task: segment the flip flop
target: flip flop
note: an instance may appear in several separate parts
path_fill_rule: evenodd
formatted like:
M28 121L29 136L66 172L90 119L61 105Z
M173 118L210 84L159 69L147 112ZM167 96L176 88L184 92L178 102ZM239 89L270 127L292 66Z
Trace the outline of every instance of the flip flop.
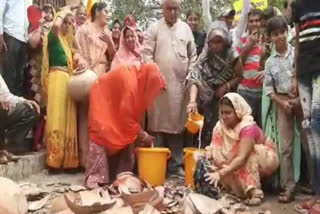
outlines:
M294 192L290 190L286 190L286 191L281 192L279 195L278 199L279 203L289 203L293 201L294 201L295 195L295 193Z
M7 157L8 161L16 162L21 158L19 158L11 153L5 150L3 150L2 153L4 155Z

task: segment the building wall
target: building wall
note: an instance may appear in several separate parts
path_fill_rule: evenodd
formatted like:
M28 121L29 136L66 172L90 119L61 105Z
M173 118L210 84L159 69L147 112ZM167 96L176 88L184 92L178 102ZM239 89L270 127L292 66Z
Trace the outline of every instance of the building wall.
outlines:
M66 5L69 5L80 4L81 0L64 0L66 1Z

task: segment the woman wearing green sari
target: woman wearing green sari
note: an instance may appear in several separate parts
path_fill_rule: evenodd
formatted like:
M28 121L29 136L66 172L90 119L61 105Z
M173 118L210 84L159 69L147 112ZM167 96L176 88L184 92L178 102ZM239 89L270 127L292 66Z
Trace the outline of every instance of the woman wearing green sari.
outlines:
M52 168L77 168L79 165L77 136L77 125L76 106L68 94L67 86L70 78L74 70L74 65L77 65L77 70L81 70L85 68L85 64L77 50L77 46L74 40L74 28L73 30L74 17L70 11L62 11L55 16L52 27L46 37L43 44L43 57L41 77L42 87L47 103L47 121L46 125L47 147L47 165Z

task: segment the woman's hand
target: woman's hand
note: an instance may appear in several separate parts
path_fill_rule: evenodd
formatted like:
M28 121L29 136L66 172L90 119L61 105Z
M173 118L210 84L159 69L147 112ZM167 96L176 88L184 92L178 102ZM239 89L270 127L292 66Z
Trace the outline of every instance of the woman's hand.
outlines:
M147 135L145 139L144 140L145 146L150 147L154 147L155 141L155 137L150 135L147 133L146 132Z
M197 104L196 101L190 101L187 106L187 112L188 114L193 113L194 113L198 112L197 108Z
M80 58L77 63L77 68L76 69L77 71L81 71L85 69L87 66L87 65L86 61L82 58Z
M148 147L154 147L155 141L155 137L150 135L146 132L145 131L141 131L139 135L139 138L141 146Z
M215 185L213 186L217 187L219 182L221 178L221 176L217 170L216 172L210 173L205 174L206 181L205 179L205 181L210 183L210 185Z
M99 38L103 41L108 44L108 45L113 43L112 40L111 35L105 32L101 32L99 36Z

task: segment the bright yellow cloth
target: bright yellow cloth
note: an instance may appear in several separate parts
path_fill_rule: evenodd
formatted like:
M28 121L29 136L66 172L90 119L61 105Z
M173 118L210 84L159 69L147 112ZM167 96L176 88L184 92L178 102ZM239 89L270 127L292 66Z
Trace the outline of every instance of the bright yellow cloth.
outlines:
M95 0L88 0L86 8L87 14L90 19L91 17L91 10L93 5L97 2L99 1Z
M72 46L74 37L73 30L70 30L65 36L59 31L58 38L67 58L68 66L67 68L68 72L58 70L50 69L49 65L48 36L46 36L43 45L43 56L41 78L43 93L47 100L47 121L46 125L47 147L47 166L54 168L77 168L79 165L78 151L76 106L68 94L68 90L67 86L69 81L70 75L72 75L73 67ZM56 15L53 25L61 14L61 12Z
M48 80L48 91L47 114L47 122L46 129L48 142L47 143L47 166L54 168L60 168L61 166L64 168L75 168L79 166L79 164L77 134L77 128L76 107L74 102L73 102L68 94L67 86L69 81L70 75L65 72L57 70L50 70Z

